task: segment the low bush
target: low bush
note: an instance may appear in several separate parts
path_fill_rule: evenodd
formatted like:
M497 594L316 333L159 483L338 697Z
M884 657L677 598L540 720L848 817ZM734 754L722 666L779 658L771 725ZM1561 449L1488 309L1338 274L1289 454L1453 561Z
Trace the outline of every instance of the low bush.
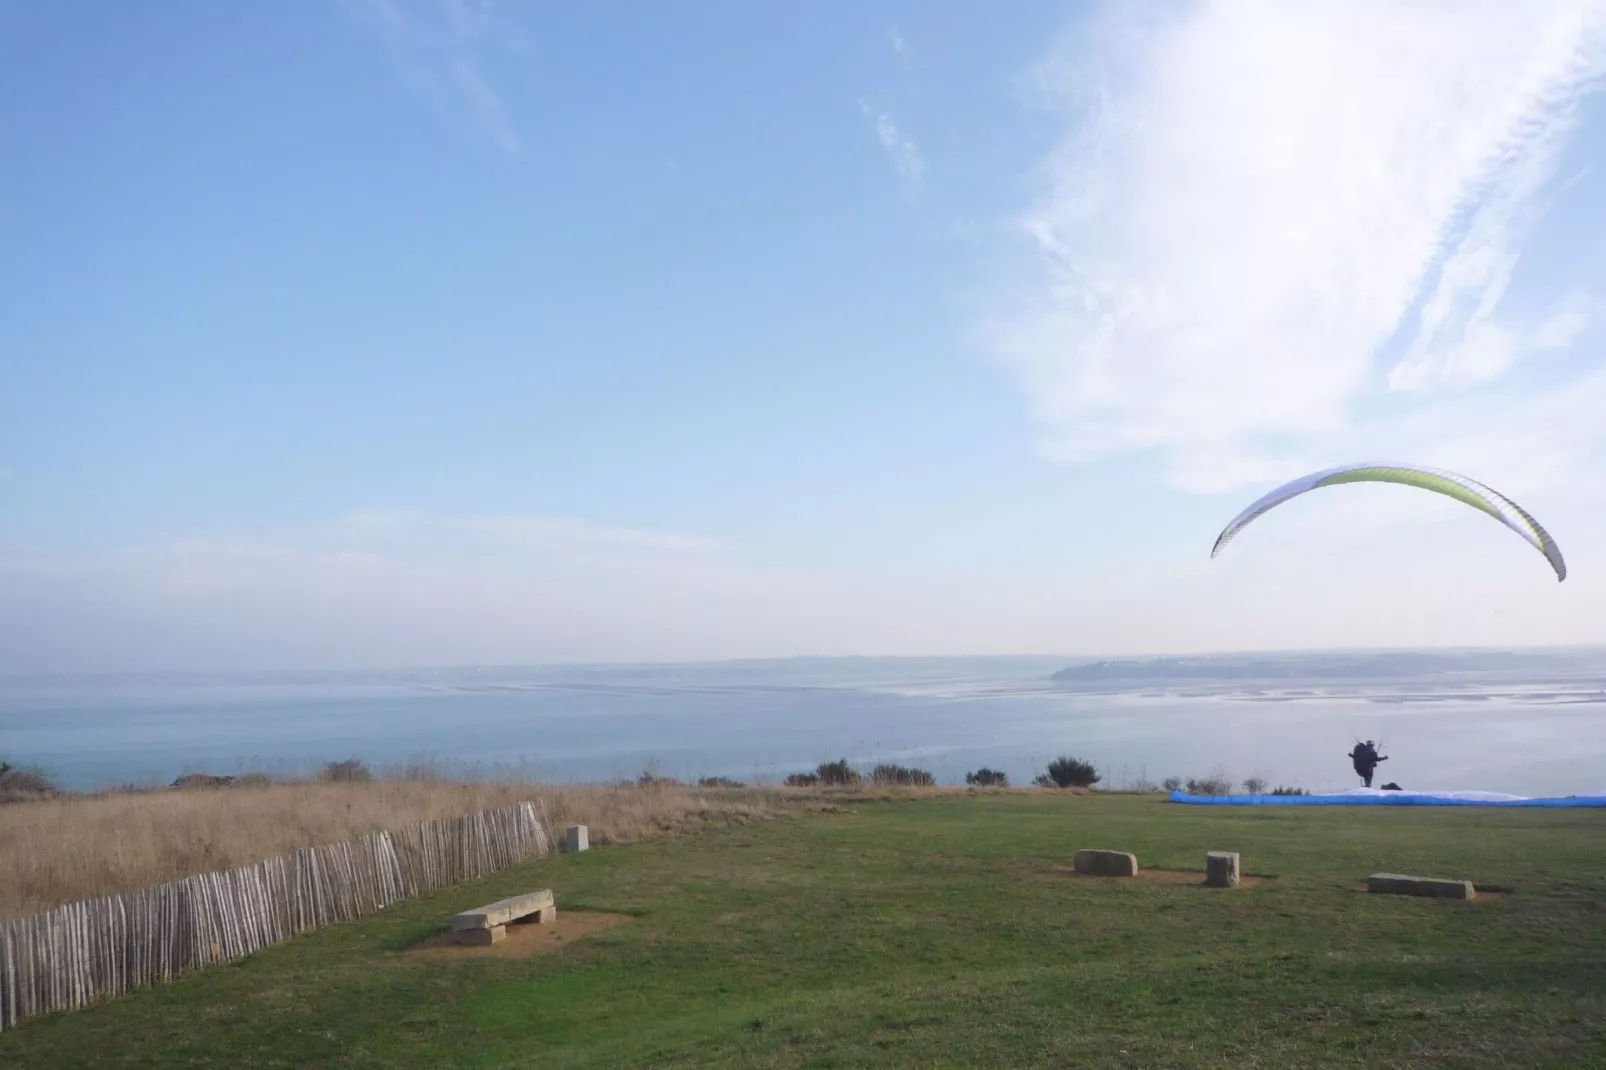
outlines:
M1180 790L1183 786L1183 779L1179 777L1174 776L1164 779L1162 786L1166 792L1173 792Z
M908 786L929 787L935 784L934 774L922 769L912 768L890 763L883 763L875 766L871 774L871 781L878 786Z
M809 772L789 774L784 782L787 787L814 787L820 785L820 777L815 773Z
M1277 786L1268 793L1275 796L1286 796L1307 795L1310 793L1305 789L1297 787L1281 786Z
M702 788L742 788L746 786L743 782L721 776L701 777L698 782L698 786Z
M1255 795L1263 794L1267 786L1266 780L1262 778L1252 776L1244 780L1242 785L1246 794Z
M0 760L0 803L28 801L56 796L61 792L53 779L42 769L36 766L16 766Z
M1004 787L1009 785L1007 773L984 767L978 770L965 774L965 781L967 785L987 787Z
M1232 794L1232 781L1223 775L1217 774L1204 778L1190 778L1186 781L1185 786L1187 793L1194 795L1227 795Z
M1071 756L1060 756L1048 764L1046 773L1039 776L1035 781L1039 786L1064 788L1079 787L1090 787L1097 783L1101 778L1093 764Z
M316 778L321 781L338 783L355 782L365 782L373 779L373 774L366 764L359 759L354 758L341 761L334 761L325 764Z
M817 767L815 774L820 784L831 786L851 786L861 783L861 775L849 765L845 758L834 762L822 763Z
M235 782L236 778L231 775L216 775L198 772L184 774L174 780L171 785L172 789L191 790L205 790L231 787Z

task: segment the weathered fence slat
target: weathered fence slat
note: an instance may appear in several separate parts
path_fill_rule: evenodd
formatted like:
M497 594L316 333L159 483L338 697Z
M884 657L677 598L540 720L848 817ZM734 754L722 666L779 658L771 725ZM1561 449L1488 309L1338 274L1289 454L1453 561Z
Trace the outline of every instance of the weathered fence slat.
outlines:
M42 1013L85 1007L96 1000L163 983L205 966L239 959L287 938L339 921L347 921L550 852L550 831L532 801L498 809L420 823L396 831L374 831L352 841L296 848L286 854L232 870L195 875L155 887L63 905L32 916L0 922L0 1031Z

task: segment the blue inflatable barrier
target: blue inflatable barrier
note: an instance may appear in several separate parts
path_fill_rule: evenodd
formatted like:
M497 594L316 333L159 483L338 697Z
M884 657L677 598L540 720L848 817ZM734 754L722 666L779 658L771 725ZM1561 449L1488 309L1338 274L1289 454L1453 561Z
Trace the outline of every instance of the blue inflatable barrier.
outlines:
M1439 794L1401 791L1369 793L1314 795L1192 795L1178 789L1170 795L1170 802L1193 805L1239 806L1246 805L1308 806L1453 806L1571 808L1606 808L1606 795L1573 796L1550 798L1523 798L1517 797L1495 798L1457 797L1448 793Z

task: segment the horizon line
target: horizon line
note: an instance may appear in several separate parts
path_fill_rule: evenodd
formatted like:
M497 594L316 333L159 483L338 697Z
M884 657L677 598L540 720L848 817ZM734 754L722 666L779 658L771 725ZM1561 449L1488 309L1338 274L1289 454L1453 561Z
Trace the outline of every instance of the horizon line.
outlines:
M1259 648L1207 651L1160 651L1098 655L1043 652L972 654L803 654L729 658L503 662L369 666L273 668L66 670L61 671L0 673L0 683L37 680L144 677L294 676L298 675L469 672L520 670L703 667L773 664L777 663L862 661L1055 660L1084 664L1182 658L1195 659L1352 654L1423 653L1549 653L1606 651L1606 641L1592 643L1552 644L1339 646L1331 647Z

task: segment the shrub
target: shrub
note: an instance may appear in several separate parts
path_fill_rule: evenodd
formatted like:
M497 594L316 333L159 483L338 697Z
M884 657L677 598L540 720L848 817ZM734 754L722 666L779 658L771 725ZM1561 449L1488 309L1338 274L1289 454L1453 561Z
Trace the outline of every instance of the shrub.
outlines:
M318 779L327 782L358 782L369 781L373 779L372 771L359 759L354 758L346 760L326 763L318 775Z
M871 774L871 779L874 784L882 786L894 785L927 787L935 784L934 775L924 769L912 768L890 763L884 763L876 765Z
M1167 792L1174 792L1182 788L1183 780L1179 777L1173 776L1165 779L1162 785Z
M835 762L821 763L817 768L815 774L820 784L842 786L857 785L861 780L860 774L849 765L845 758Z
M820 777L815 773L809 772L790 774L785 780L785 785L791 787L814 787L820 785Z
M1263 778L1251 776L1243 781L1243 787L1246 794L1255 795L1263 794L1267 786L1267 782Z
M1277 786L1271 790L1270 794L1276 796L1308 795L1310 793L1305 789L1297 787Z
M698 782L698 786L702 788L742 788L746 786L743 782L721 776L701 777Z
M984 767L978 770L966 774L965 781L967 785L987 787L1001 787L1008 786L1008 777L1006 773Z
M1039 776L1035 782L1041 786L1065 788L1074 787L1090 787L1098 782L1101 778L1093 764L1070 756L1061 756L1050 762L1044 775Z
M1228 795L1232 793L1232 782L1225 776L1218 773L1206 778L1189 778L1185 785L1187 793L1194 795Z
M0 762L0 803L21 801L54 796L60 793L59 788L48 774L38 766L16 766L6 762Z
M267 787L273 785L273 780L268 774L260 772L251 772L237 776L234 781L234 786L241 787Z
M215 775L203 773L190 773L179 776L170 786L174 789L190 790L226 788L233 785L236 779L233 775Z

